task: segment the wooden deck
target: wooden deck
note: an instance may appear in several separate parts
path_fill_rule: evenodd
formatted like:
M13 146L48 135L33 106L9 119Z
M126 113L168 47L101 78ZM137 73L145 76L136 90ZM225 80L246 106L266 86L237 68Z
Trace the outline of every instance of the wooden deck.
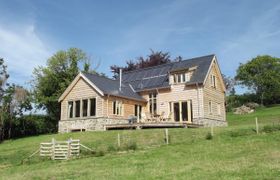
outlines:
M140 129L157 128L195 128L202 127L202 125L194 124L190 123L178 122L148 122L146 123L141 123L123 124L114 124L106 125L105 128L107 130L126 129Z

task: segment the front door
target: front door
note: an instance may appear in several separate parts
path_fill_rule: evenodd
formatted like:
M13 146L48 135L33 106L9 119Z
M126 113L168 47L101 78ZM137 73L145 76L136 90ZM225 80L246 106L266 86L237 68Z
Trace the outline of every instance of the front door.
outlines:
M193 118L192 111L192 101L190 100L186 101L176 102L173 102L173 107L174 117L173 117L175 122L186 122L191 123Z

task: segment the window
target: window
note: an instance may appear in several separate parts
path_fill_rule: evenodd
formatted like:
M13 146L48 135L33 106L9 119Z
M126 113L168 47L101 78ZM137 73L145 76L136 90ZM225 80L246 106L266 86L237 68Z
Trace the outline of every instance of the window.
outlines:
M208 106L209 110L209 114L212 114L212 101L209 101L209 108Z
M216 76L214 75L212 75L210 76L211 80L211 86L215 88L216 88Z
M86 117L87 116L88 108L88 100L86 99L84 100L82 100L82 113L83 117Z
M136 119L141 119L142 107L141 105L135 105L134 111L134 115L138 118Z
M186 82L186 75L185 74L181 74L182 78L182 82Z
M157 94L156 93L152 93L150 94L149 95L149 110L151 114L157 114Z
M173 75L173 79L175 84L178 83L182 83L187 81L187 78L185 73L180 73L182 74L175 74Z
M173 83L176 83L177 82L176 77L176 75L173 75Z
M96 116L96 98L91 98L90 101L90 116Z
M73 101L69 101L68 104L68 116L69 118L73 118Z
M113 114L116 115L123 115L123 105L121 101L114 101L113 104Z
M80 117L80 100L76 101L75 102L75 117Z
M220 115L221 115L221 104L219 103L217 103L217 114Z
M176 75L178 76L178 83L181 83L182 82L182 78L181 74Z

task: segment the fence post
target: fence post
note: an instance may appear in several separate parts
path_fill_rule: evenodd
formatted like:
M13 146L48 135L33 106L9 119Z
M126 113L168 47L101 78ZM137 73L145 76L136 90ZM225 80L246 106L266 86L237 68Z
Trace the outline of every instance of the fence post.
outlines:
M67 157L68 159L71 155L71 149L72 139L71 137L68 141L68 153Z
M168 129L166 127L165 132L165 136L166 144L168 145L169 144L169 140Z
M118 132L118 139L117 137L118 143L118 147L120 147L120 134Z
M259 127L258 122L258 118L256 116L255 120L256 124L256 133L259 134Z
M212 123L211 128L211 135L214 136L214 127Z
M52 138L52 159L54 159L55 155L55 140L56 139Z

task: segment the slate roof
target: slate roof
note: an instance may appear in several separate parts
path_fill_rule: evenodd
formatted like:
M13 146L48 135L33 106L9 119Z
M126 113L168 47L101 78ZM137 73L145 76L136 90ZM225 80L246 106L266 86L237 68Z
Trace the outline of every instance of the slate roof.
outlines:
M122 88L120 92L119 87L119 79L115 80L109 78L94 74L87 73L83 73L84 76L94 84L105 94L106 94L133 99L141 101L147 101L140 96L137 92L150 89L170 87L168 80L170 72L173 72L181 69L185 69L189 68L196 67L196 68L190 80L185 84L191 84L195 83L202 84L206 76L212 61L215 55L210 55L184 60L179 62L173 62L152 67L131 71L123 73L122 80Z
M95 85L105 94L112 95L120 97L123 97L140 101L146 101L146 100L136 93L133 90L128 84L122 83L122 87L120 92L119 87L119 81L115 80L102 76L95 74L86 73L82 73L83 75Z
M211 55L203 56L185 60L178 62L173 62L157 66L141 69L127 72L123 73L123 75L122 79L123 83L131 84L134 90L138 92L141 91L149 89L162 88L169 87L168 76L169 72L176 71L176 70L185 69L193 67L197 67L192 76L190 80L187 84L192 84L196 83L201 84L203 83L208 71L208 70L215 55L213 54Z

